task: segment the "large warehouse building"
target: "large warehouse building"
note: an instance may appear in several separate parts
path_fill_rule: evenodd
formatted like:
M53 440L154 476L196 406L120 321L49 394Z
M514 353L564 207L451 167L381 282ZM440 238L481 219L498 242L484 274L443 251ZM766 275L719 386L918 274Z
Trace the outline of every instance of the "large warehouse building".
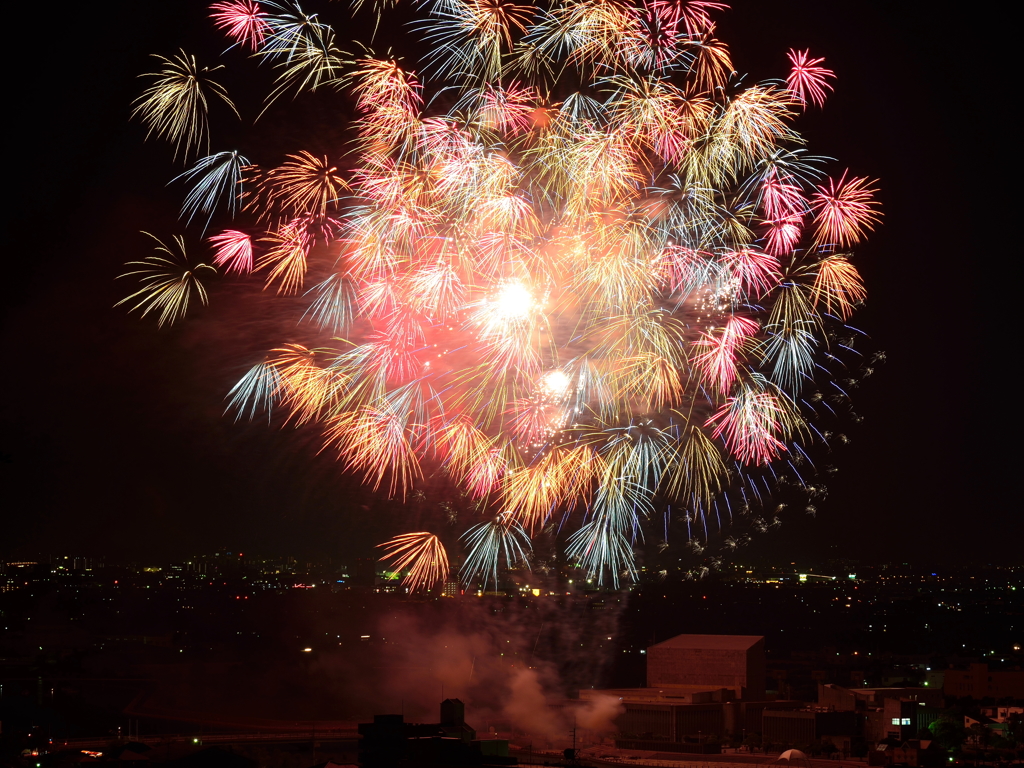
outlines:
M796 702L764 702L765 681L764 638L758 636L707 635L681 635L647 648L647 688L580 691L580 698L615 697L624 709L616 721L619 735L615 743L625 748L702 752L710 751L709 739L716 742L727 733L759 732L764 709L790 709L800 705Z
M700 686L731 689L738 700L759 701L765 697L765 661L764 638L760 636L720 635L680 635L647 648L647 687L662 688L668 686Z

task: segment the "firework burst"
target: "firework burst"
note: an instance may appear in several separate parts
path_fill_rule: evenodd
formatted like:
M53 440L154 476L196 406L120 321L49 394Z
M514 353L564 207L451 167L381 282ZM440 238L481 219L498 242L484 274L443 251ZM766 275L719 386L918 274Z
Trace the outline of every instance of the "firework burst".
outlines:
M216 96L237 112L225 89L210 76L221 67L208 68L199 66L194 56L181 51L173 57L153 56L163 64L160 71L145 76L153 78L153 83L137 101L133 116L138 116L147 126L149 134L169 140L175 146L175 155L182 151L186 156L201 147L207 146L209 139L208 121L209 97Z
M278 293L311 295L306 328L314 343L288 343L251 368L229 395L239 416L280 409L288 422L322 430L325 446L374 486L404 498L425 477L444 475L461 490L464 555L457 558L463 580L498 584L502 568L528 567L539 536L599 583L616 584L637 571L636 550L653 531L666 543L673 520L695 539L766 503L773 485L805 485L808 444L828 440L813 422L839 395L824 396L814 377L824 378L849 332L844 324L866 293L850 251L880 220L873 182L863 177L824 178L823 159L807 155L794 123L807 104L823 105L833 74L808 52L791 51L788 79L748 85L734 75L728 49L713 33L723 3L688 0L566 0L538 8L502 0L438 0L418 25L431 49L419 76L392 57L342 54L330 25L292 3L233 0L213 5L213 22L273 72L268 101L321 88L346 89L356 110L351 144L330 157L291 147L282 164L256 167L235 152L210 155L184 175L194 185L183 210L192 218L236 214L243 220L209 239L215 264L238 273L260 272ZM136 110L155 135L188 152L206 141L205 92L227 95L185 54L168 60ZM449 572L448 556L436 533L401 534L381 546L410 589L430 589ZM161 324L181 316L193 290L206 299L193 271L174 271L162 261L147 266L137 308L161 311ZM778 517L766 511L751 526L768 530Z
M202 304L207 304L208 294L200 278L209 277L216 273L216 269L204 263L192 264L185 251L183 236L174 236L172 248L151 234L143 232L156 243L156 253L141 260L128 262L127 266L136 268L119 277L137 277L143 287L119 302L116 306L133 302L132 310L142 310L143 318L151 312L157 312L159 326L174 323L184 317L193 296L197 296Z
M403 583L411 590L430 589L447 576L449 571L449 562L445 549L436 536L428 532L417 532L397 536L385 543L377 546L384 549L382 560L391 561L392 567L399 572L404 572Z

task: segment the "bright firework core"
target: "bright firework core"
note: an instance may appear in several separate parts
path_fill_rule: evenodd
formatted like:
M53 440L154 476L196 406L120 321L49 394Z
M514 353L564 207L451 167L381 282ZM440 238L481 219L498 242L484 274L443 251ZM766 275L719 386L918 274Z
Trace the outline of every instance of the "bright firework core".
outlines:
M566 393L571 383L569 378L562 370L554 370L545 374L542 378L542 388L545 393L554 398L562 398Z
M734 75L727 46L713 36L720 3L679 0L553 0L543 8L472 0L428 0L426 82L390 58L347 59L328 24L285 1L226 0L215 5L214 22L257 58L274 62L278 79L268 101L318 88L349 86L357 113L353 163L296 149L277 167L256 166L239 149L203 157L181 177L194 184L183 212L209 221L225 195L227 212L249 218L210 238L216 265L228 271L259 272L277 292L313 294L309 317L336 340L326 349L288 342L251 370L231 393L240 415L271 407L285 409L289 423L318 424L346 467L401 497L426 475L443 472L463 491L464 580L497 580L498 565L530 565L531 536L558 521L557 546L600 583L633 574L642 529L653 528L667 543L672 519L687 525L685 538L755 504L764 508L773 483L807 486L804 445L828 438L813 425L819 403L833 413L848 396L827 374L850 332L844 323L866 294L850 250L879 220L870 180L843 175L829 180L792 125L805 107L823 104L833 74L807 52L790 51L789 78L750 85ZM184 53L163 62L135 111L154 133L189 154L208 139L204 106L212 96L232 104L210 70ZM171 249L158 240L160 255L136 263L143 288L129 298L167 323L179 319L211 270L189 266L181 240ZM418 530L389 541L385 556L406 569L410 587L431 588L449 563L438 533ZM335 255L321 283L307 287L308 260L325 251Z
M533 296L527 288L520 283L508 283L499 290L493 301L495 314L502 318L508 319L525 318L533 308L535 303Z

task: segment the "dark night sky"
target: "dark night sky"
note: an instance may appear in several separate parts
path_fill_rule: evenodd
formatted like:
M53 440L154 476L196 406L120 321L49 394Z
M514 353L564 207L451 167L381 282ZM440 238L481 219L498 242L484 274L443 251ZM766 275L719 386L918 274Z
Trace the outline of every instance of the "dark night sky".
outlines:
M79 552L152 559L226 546L270 553L337 552L351 556L369 544L384 515L392 514L316 453L315 436L234 423L221 415L224 392L262 351L288 338L289 324L262 302L257 285L223 282L213 288L212 305L169 331L112 307L129 285L115 279L124 262L149 252L142 229L167 237L182 230L174 219L182 191L162 187L177 172L166 144L143 144L143 128L127 119L153 52L169 54L179 46L216 52L221 38L204 20L204 4L166 0L78 4L59 17L14 20L17 44L7 47L8 183L3 330L5 361L0 468L4 500L0 556ZM838 168L880 179L886 222L857 255L870 292L868 308L853 320L889 358L855 395L855 408L866 420L848 429L852 440L833 460L840 469L816 518L800 517L755 543L753 554L813 554L926 561L1007 561L1013 559L1019 504L1009 502L1010 455L1015 379L1004 372L1005 292L1013 278L1004 263L1017 248L1009 195L1011 127L1001 46L986 33L963 30L963 15L940 16L934 3L741 1L725 14L719 27L739 69L758 79L786 75L786 49L808 47L838 73L837 90L824 109L797 122L814 153L838 157ZM315 103L297 114L327 149L343 134L345 118ZM341 3L322 4L330 20L348 17Z

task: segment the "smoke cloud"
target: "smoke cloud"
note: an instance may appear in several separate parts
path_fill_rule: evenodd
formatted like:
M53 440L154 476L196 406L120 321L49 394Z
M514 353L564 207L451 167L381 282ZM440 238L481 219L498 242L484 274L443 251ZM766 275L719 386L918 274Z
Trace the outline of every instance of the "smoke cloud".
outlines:
M403 713L407 721L436 722L441 698L459 698L466 704L466 721L482 734L488 732L524 734L535 742L563 744L571 740L573 728L600 731L614 730L612 722L622 709L612 696L579 702L578 690L605 686L616 641L620 613L625 604L612 597L608 603L568 599L564 605L543 601L495 603L468 597L458 601L444 601L434 610L396 612L381 618L372 641L379 644L378 662L371 669L323 658L318 672L348 693L351 704L360 703L363 718L375 713Z

